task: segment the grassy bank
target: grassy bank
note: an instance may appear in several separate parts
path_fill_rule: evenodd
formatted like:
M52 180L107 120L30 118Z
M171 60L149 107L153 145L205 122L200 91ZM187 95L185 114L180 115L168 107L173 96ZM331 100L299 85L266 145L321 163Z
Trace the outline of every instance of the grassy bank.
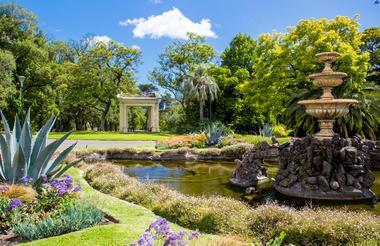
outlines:
M258 241L266 241L279 235L283 230L286 234L285 242L300 245L336 245L357 244L376 245L380 240L380 218L367 212L352 212L348 211L317 208L304 208L299 210L289 207L272 204L262 205L253 209L239 201L223 197L191 197L169 189L162 185L150 183L142 183L133 178L124 175L120 168L104 163L87 165L85 173L86 178L93 187L103 192L127 201L149 208L157 214L168 219L173 222L192 229L198 228L202 231L210 233L232 234L242 237L254 239Z
M102 225L93 227L59 236L48 238L27 243L23 245L51 246L60 245L128 245L132 242L136 241L149 225L158 218L153 212L143 207L119 199L100 192L92 188L83 178L83 174L79 169L73 168L68 173L74 177L75 183L82 185L81 198L99 208L109 215L116 219L120 223L114 224ZM222 240L217 236L203 234L200 239L192 243L204 245L217 245L213 243ZM177 231L185 229L175 224L170 224L170 227Z

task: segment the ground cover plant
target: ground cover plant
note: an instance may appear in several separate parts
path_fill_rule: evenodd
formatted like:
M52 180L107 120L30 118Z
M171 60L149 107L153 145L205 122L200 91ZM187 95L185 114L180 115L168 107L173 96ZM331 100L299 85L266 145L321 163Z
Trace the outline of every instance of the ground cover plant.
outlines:
M303 245L310 244L325 244L329 245L367 243L374 244L380 240L380 227L379 218L367 212L356 212L318 208L305 208L298 210L294 208L272 204L263 205L253 209L239 201L223 197L193 197L184 195L169 189L162 185L150 183L142 183L123 174L117 166L101 163L85 166L85 177L93 187L103 192L131 202L145 206L164 218L189 228L211 233L233 234L261 241L267 241L279 235L283 230L286 234L283 242Z

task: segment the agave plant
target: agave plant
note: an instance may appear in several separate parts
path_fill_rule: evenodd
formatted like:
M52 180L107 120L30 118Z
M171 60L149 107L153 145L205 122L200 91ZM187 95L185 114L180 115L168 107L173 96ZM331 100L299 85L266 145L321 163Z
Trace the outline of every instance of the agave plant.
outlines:
M6 119L1 110L0 111L5 134L0 134L1 159L0 162L0 182L10 183L12 184L24 182L26 178L30 183L35 184L43 178L49 180L60 176L69 168L78 162L74 162L66 165L61 164L64 159L76 145L75 143L64 150L54 158L55 152L63 142L69 136L71 132L67 133L61 138L47 145L47 137L55 121L56 117L51 117L43 127L39 131L34 138L32 135L32 131L30 123L30 109L26 115L22 128L18 116L16 115L12 133Z
M274 136L273 129L270 125L266 124L265 123L262 127L262 128L259 129L259 132L260 136L267 137L269 137Z
M233 131L220 122L212 122L208 124L205 131L206 141L207 145L215 145L219 143L223 138L224 137L234 133L233 132Z

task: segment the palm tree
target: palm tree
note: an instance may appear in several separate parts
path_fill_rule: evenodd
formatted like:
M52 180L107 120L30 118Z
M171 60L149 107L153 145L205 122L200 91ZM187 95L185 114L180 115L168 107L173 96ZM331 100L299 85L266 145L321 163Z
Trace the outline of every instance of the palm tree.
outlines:
M219 89L218 85L215 82L213 77L209 75L208 71L210 66L209 64L200 64L198 65L194 65L192 69L188 73L186 77L185 84L190 94L191 95L195 96L195 97L199 103L199 113L200 121L203 121L204 115L204 109L205 103L208 99L210 102L210 106L212 101L216 100ZM210 116L211 114L211 106L210 108Z

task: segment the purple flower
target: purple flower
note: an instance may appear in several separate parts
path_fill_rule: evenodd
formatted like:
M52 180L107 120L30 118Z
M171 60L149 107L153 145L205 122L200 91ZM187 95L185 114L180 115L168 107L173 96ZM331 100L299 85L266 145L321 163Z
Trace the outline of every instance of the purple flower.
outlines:
M7 186L0 186L0 191L8 191L9 189L9 187Z
M10 203L6 208L7 211L11 211L21 206L23 206L23 204L20 199L16 198L12 198Z
M75 193L81 190L81 185L77 185L72 191L72 193Z
M161 218L151 224L147 230L147 231L151 231L151 229L155 229L154 230L158 236L165 236L169 234L170 233L170 229L167 220L163 218Z
M200 235L199 231L194 231L189 235L188 240L190 240L197 239Z
M61 196L62 196L68 193L72 188L73 184L73 180L71 176L66 174L64 174L61 179L57 179L57 178L52 181L50 185L52 189L56 190L58 195Z
M163 245L164 246L183 246L187 245L186 241L184 239L184 235L187 233L184 231L182 231L178 233L172 232L171 231L169 235L166 239Z
M140 246L154 246L154 240L152 236L149 232L144 232L139 239L137 243Z
M23 176L20 180L22 183L26 184L30 183L32 179L31 178L27 176Z

